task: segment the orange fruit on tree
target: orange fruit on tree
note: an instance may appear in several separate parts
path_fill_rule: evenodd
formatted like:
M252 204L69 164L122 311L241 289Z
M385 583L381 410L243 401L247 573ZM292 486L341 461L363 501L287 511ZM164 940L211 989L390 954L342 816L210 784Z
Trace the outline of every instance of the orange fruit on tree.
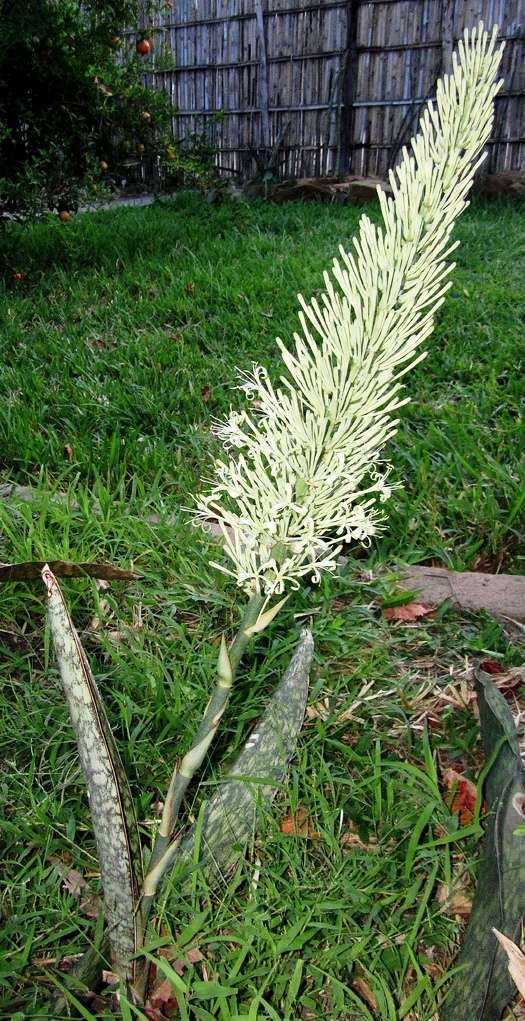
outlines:
M141 39L136 44L136 52L140 55L145 56L150 52L151 48L150 42L146 39Z

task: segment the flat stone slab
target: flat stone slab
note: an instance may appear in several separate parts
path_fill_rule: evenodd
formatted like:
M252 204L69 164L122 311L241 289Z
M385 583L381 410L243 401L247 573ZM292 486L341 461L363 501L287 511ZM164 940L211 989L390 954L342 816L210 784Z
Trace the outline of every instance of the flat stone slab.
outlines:
M474 613L482 609L491 616L504 620L512 620L525 623L525 575L494 575L471 572L456 572L445 569L432 567L412 566L402 575L402 582L407 588L418 592L417 599L424 603L437 606L447 599L452 598L455 604Z

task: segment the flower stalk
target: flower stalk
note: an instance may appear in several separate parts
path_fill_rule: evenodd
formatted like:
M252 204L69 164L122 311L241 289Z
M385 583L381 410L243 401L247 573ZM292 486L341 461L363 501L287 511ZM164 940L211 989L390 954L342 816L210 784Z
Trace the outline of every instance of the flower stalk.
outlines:
M497 30L489 37L482 24L460 43L451 74L438 83L435 104L430 103L422 118L420 132L390 178L392 197L377 189L385 228L376 227L364 214L352 253L344 250L324 277L326 289L321 301L299 298L302 333L295 333L295 352L277 340L287 372L275 388L262 365L240 376L240 387L253 404L253 411L233 412L216 430L224 445L224 455L216 461L210 492L197 502L196 517L219 523L230 566L215 562L216 568L234 577L240 587L272 594L296 587L308 573L318 583L322 571L335 571L342 544L356 540L367 543L382 526L382 505L395 487L388 481L389 467L381 462L381 449L397 430L397 412L410 398L403 396L403 377L426 356L421 346L433 329L434 317L450 284L446 279L454 266L446 260L458 244L450 241L454 222L467 205L466 197L491 132L494 97L502 83L494 81L502 49L496 46Z
M229 652L223 635L217 666L217 684L204 713L202 721L186 754L174 770L164 805L160 826L155 840L147 872L141 892L140 913L140 924L143 939L145 934L149 916L159 883L175 857L179 842L175 832L184 796L191 780L201 765L208 749L214 738L229 698L236 670L252 636L250 631L260 620L265 598L260 592L254 592L249 600L236 636Z

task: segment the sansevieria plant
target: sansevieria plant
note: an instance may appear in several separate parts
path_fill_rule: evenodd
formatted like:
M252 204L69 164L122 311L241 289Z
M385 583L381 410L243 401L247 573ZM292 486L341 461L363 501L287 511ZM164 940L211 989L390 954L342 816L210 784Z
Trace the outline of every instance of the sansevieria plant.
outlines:
M229 647L223 638L213 692L195 737L174 771L146 874L143 870L139 836L130 791L95 683L55 579L48 567L43 572L53 639L88 792L99 857L112 968L121 977L130 1000L140 1004L146 994L147 970L141 957L158 883L181 857L195 855L195 827L185 833L179 820L185 791L200 766L221 721L240 660L252 637L269 624L289 594L307 576L318 582L322 572L334 572L344 542L367 542L383 524L383 506L393 488L381 452L396 430L398 411L406 401L402 379L425 355L422 345L432 331L435 314L449 286L451 235L455 221L467 204L467 195L491 131L494 97L500 85L495 79L501 52L496 43L497 29L489 37L481 24L461 41L451 75L438 82L436 100L425 109L419 133L390 177L392 197L378 191L385 227L376 227L364 214L351 252L343 251L326 278L322 300L300 301L301 334L296 334L293 351L278 341L286 372L275 386L261 365L241 376L241 386L252 405L232 413L216 430L224 444L224 454L213 466L209 492L197 501L196 520L218 524L224 540L214 566L232 576L247 599L237 636ZM311 634L305 630L290 665L243 752L199 821L199 863L210 879L228 870L281 783L303 721L313 649Z

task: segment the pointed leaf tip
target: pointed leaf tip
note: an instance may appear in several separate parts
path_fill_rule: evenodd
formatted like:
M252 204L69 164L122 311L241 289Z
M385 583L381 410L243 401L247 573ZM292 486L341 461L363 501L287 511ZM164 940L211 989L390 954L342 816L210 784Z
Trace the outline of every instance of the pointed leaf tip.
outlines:
M287 601L289 597L289 594L265 612L260 614L255 624L245 630L245 634L250 637L262 631L274 618Z
M217 673L220 679L226 686L230 687L233 682L233 672L224 633L221 638L221 645L218 660Z

